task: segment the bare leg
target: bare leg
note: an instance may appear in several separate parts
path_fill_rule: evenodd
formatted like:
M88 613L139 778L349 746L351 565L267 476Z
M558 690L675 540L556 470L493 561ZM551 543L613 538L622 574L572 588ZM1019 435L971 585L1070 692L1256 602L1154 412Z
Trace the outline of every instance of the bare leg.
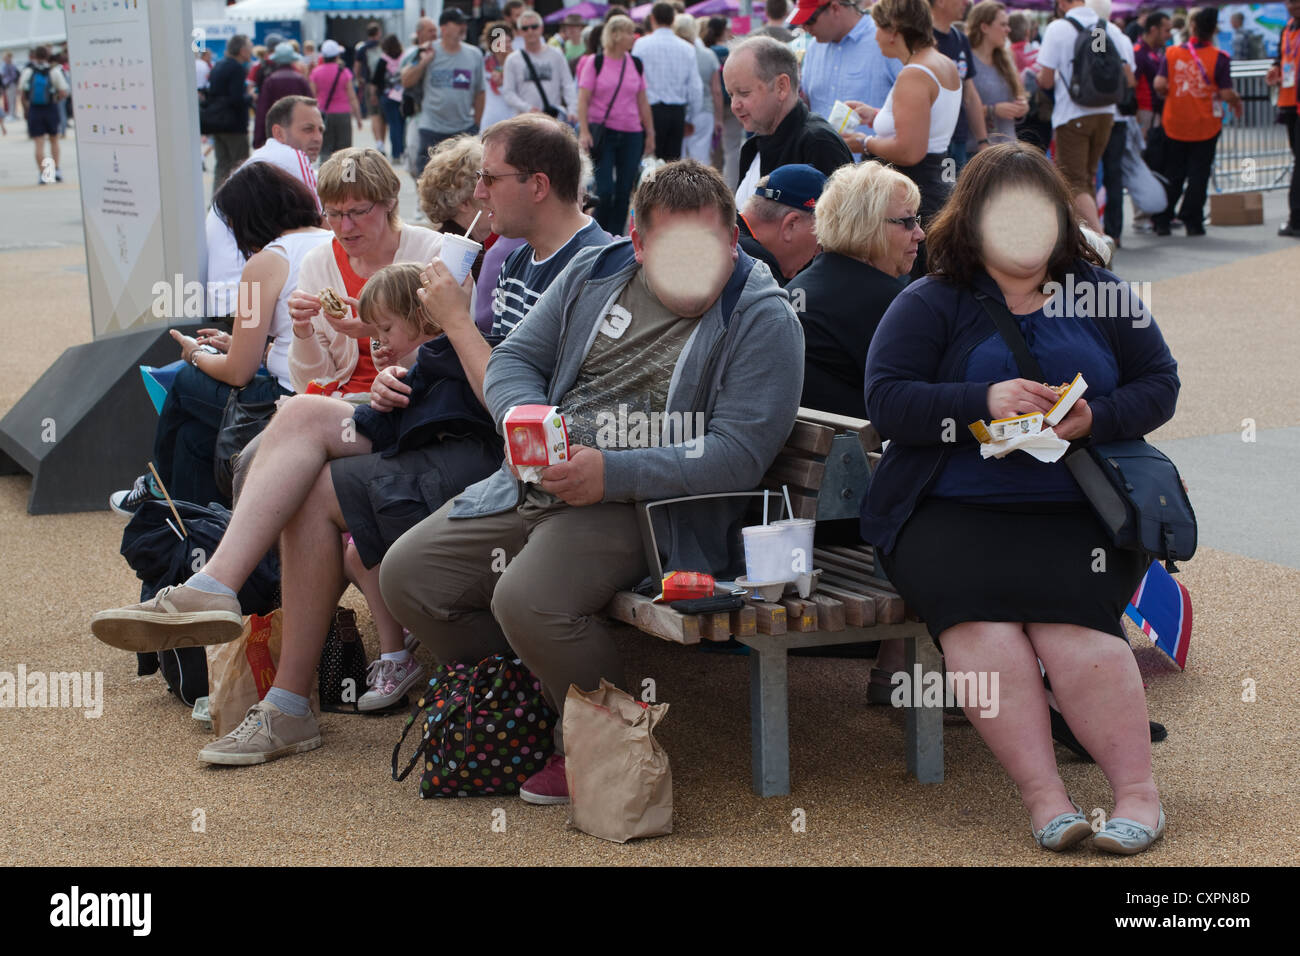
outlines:
M370 439L351 431L352 406L343 401L322 396L299 395L289 400L275 415L265 433L223 540L204 568L206 574L237 591L306 502L327 460L371 453ZM336 554L331 573L341 575L341 543L335 540L332 553Z
M1074 197L1073 204L1076 214L1081 218L1098 234L1104 234L1104 230L1097 207L1095 195L1085 192L1081 192Z
M998 674L998 709L995 717L981 716L979 707L969 703L965 708L967 716L1017 786L1034 828L1041 829L1054 817L1073 809L1056 766L1046 696L1034 649L1022 625L998 622L967 622L947 629L939 636L948 669L953 672L985 671Z
M370 569L365 569L354 543L349 542L344 551L344 567L347 577L364 595L379 635L381 653L396 653L404 649L404 635L402 626L393 616L384 603L380 589L380 564Z
M45 137L40 136L33 138L36 164L39 172L43 172L44 147Z
M285 526L281 538L282 589L284 613L284 628L281 655L274 686L305 697L309 696L333 612L347 584L343 571L343 550L341 534L346 528L339 506L328 467L321 466L307 498ZM250 480L256 476L256 462Z
M59 141L60 137L50 137L50 141L51 155L53 159L56 170L60 168L60 146Z
M1149 721L1139 668L1128 644L1113 635L1067 624L1029 624L1025 628L1050 680L1063 716L1079 740L1105 773L1115 795L1114 814L1153 827L1157 824L1160 801L1152 773Z

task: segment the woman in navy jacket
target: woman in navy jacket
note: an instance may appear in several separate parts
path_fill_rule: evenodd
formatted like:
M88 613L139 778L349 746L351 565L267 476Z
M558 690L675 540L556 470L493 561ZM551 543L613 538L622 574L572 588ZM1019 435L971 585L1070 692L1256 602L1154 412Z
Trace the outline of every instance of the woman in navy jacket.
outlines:
M1026 380L976 294L1008 307L1051 385L1069 381L1082 372L1089 389L1054 429L1061 439L1105 441L1140 437L1172 418L1179 385L1175 363L1150 315L1124 283L1103 268L1072 219L1068 190L1052 163L1033 148L1016 142L983 150L966 167L947 205L927 229L933 275L907 287L886 312L867 353L865 399L869 417L889 444L863 503L861 529L905 600L924 617L952 673L984 672L998 677L995 706L982 708L970 701L966 712L1018 787L1039 846L1061 851L1093 833L1065 790L1056 767L1040 660L1066 721L1106 774L1115 796L1114 816L1093 843L1108 852L1139 853L1163 832L1164 818L1151 770L1149 728L1141 677L1120 625L1121 613L1148 566L1144 556L1114 548L1062 461L1044 463L1022 451L984 461L967 424L1049 409L1058 397L1046 384Z

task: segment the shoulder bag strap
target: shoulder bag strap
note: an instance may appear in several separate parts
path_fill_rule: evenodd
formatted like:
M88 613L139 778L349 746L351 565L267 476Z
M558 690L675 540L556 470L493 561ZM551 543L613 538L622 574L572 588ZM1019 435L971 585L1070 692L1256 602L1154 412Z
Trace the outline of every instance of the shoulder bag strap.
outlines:
M626 56L623 60L618 80L610 99L602 124L607 123L609 116L616 101L616 97L621 89L621 85L623 81L626 69L627 61ZM599 79L599 69L596 76L596 83Z
M548 98L533 64L526 51L521 48L520 52L526 64L532 80L542 98L543 109L549 113L551 106Z
M328 105L331 101L344 67L340 64L336 64L336 74L334 80L324 101L323 100L324 105Z
M1004 303L998 302L984 292L976 291L975 296L1005 342L1010 348L1019 368L1021 375L1035 381L1046 382L1041 367L1030 351L1014 318Z

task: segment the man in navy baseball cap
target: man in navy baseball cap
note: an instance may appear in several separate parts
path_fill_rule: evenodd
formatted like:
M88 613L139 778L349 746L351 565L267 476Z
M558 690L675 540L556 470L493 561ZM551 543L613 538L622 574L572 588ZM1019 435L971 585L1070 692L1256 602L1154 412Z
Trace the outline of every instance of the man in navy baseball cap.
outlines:
M757 188L739 213L740 245L747 253L767 264L777 282L783 286L809 263L819 250L814 230L815 208L827 178L814 167L804 164L780 166L758 182Z

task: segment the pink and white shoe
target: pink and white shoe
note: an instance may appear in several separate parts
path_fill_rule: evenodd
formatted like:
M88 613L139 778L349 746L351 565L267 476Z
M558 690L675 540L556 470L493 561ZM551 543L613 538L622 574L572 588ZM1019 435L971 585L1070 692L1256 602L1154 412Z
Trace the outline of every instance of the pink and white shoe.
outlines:
M422 679L424 671L414 656L410 654L406 661L396 661L380 658L370 663L367 673L368 690L357 702L357 710L365 712L383 710L400 701L403 696Z

